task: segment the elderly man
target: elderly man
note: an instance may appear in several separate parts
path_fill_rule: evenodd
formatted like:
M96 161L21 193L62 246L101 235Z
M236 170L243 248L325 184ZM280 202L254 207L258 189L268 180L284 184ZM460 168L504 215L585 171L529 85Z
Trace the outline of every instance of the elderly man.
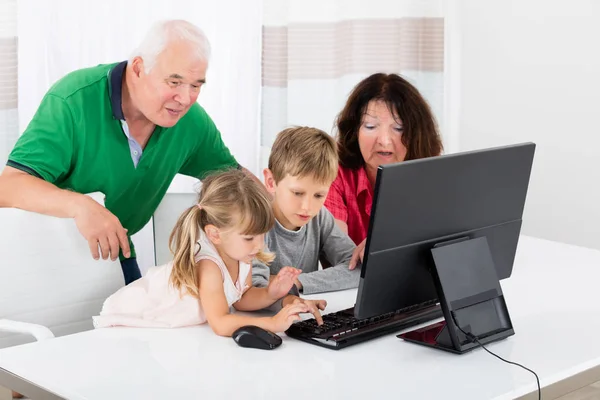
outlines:
M208 172L240 167L223 142L220 134L210 117L196 102L205 78L210 50L208 41L200 29L185 21L166 21L155 25L128 61L74 71L61 79L47 92L31 122L16 144L0 177L0 207L13 207L59 217L74 218L80 232L88 242L92 256L115 259L120 256L126 285L139 278L140 274L130 236L139 231L150 219L177 173L202 179ZM97 191L105 194L106 209L84 194Z

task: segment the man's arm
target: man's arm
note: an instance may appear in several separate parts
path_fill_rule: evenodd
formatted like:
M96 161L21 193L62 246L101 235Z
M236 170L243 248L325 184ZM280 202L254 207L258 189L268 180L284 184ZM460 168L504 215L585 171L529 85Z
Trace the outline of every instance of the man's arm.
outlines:
M76 210L85 196L75 192L60 189L52 184L18 169L6 165L0 176L0 207L10 207L52 216L64 218L74 218Z
M74 154L73 144L74 128L74 123L71 110L62 97L48 93L43 99L31 121L24 132L20 137L9 155L7 165L0 176L0 207L11 207L58 217L72 217L81 195L61 189L54 185L69 174Z
M214 122L202 107L196 103L189 110L186 116L197 127L197 131L188 132L194 136L188 136L190 141L188 145L190 150L187 159L180 169L178 173L196 178L202 181L206 176L219 172L237 168L241 169L237 161L223 141L222 137Z
M126 232L116 217L105 208L87 196L58 188L55 184L62 181L70 172L73 164L77 162L74 149L74 138L76 127L71 108L62 97L49 92L45 96L28 127L18 140L9 157L7 165L0 176L0 207L12 207L57 217L74 218L80 232L88 242L90 250L95 259L99 259L99 246L104 260L110 256L114 261L118 256L120 247L127 258L131 255Z
M236 168L241 170L263 187L263 183L253 173L239 164L223 141L221 134L210 117L201 106L196 105L188 111L190 118L194 118L198 126L202 131L202 135L198 136L194 148L185 164L181 168L179 172L185 175L193 177L202 180L208 175L215 172Z
M264 186L263 182L261 182L259 178L250 171L244 167L240 166L239 167L244 173L250 177L262 187Z
M6 166L0 177L0 207L10 207L62 218L74 218L79 231L86 238L93 258L98 259L101 253L103 259L109 258L116 260L119 254L119 247L123 250L125 257L130 257L130 249L126 231L122 226L116 216L88 196L67 190L60 189L51 183L14 168Z

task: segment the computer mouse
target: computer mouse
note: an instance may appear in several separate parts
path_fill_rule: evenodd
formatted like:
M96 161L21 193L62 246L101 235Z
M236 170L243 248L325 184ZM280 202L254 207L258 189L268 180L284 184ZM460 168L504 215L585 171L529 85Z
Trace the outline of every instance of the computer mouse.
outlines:
M282 344L282 339L274 333L256 326L250 325L239 327L232 335L233 340L240 346L244 347L268 350L274 349Z

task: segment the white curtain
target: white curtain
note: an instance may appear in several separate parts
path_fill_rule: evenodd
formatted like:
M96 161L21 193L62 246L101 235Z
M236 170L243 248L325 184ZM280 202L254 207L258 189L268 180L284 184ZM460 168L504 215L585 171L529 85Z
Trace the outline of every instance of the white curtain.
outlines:
M203 89L198 101L207 111L221 131L224 141L240 164L258 174L260 137L259 132L261 29L262 12L260 0L183 0L173 3L162 0L106 0L95 2L76 0L56 0L50 1L18 0L19 63L19 127L21 132L26 128L46 91L54 82L75 69L126 60L154 21L165 19L185 19L202 28L211 43L212 54L207 75L207 83ZM142 273L154 264L153 226L149 225L133 237ZM191 192L197 189L197 180L177 175L168 192ZM0 116L0 144L4 127Z
M172 3L161 0L106 0L98 2L71 0L40 1L36 0L19 0L19 126L23 131L50 85L70 71L80 68L127 59L154 21L177 18L188 20L203 29L211 42L212 56L207 75L207 83L199 98L199 102L211 116L222 133L225 142L241 164L253 171L257 171L259 138L258 129L260 80L261 0L224 0L220 1L184 0ZM186 190L183 186L175 185L175 190Z
M261 113L261 167L265 167L274 137L282 129L291 125L308 125L333 133L335 117L341 110L351 89L362 79L375 72L399 73L411 81L421 92L428 101L441 126L443 125L444 93L444 17L443 0L264 0L263 13L263 28L262 83L263 89Z
M17 0L0 0L0 171L6 162L8 156L18 136L17 89Z

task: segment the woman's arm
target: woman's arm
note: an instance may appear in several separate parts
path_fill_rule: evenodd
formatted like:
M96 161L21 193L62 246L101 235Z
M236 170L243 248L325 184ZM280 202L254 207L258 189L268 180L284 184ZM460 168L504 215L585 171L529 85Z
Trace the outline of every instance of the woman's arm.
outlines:
M326 198L324 205L334 217L337 224L344 233L348 234L348 227L347 223L348 217L348 210L342 186L342 180L340 176L338 176L331 185Z

